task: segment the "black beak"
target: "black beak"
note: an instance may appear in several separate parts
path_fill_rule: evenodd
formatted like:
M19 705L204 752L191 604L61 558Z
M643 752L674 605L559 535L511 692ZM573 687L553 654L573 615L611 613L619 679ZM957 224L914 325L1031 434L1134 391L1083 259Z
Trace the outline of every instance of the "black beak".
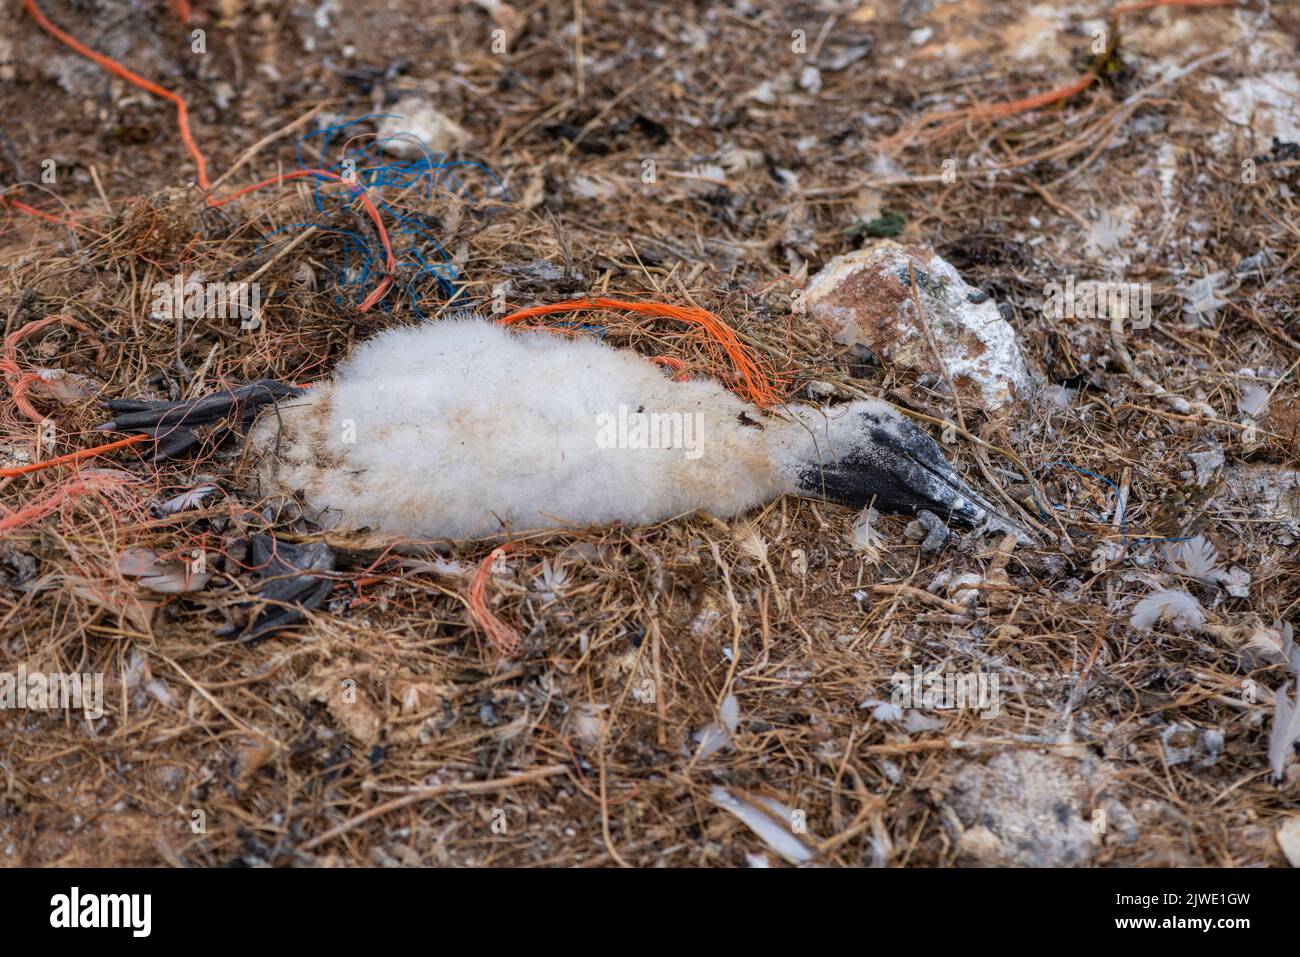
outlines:
M930 435L902 416L884 417L864 412L862 441L851 449L839 450L833 461L809 464L799 475L799 486L807 493L859 508L872 504L883 511L910 514L929 511L972 527L991 521L1015 531L1020 526L997 509L955 473Z

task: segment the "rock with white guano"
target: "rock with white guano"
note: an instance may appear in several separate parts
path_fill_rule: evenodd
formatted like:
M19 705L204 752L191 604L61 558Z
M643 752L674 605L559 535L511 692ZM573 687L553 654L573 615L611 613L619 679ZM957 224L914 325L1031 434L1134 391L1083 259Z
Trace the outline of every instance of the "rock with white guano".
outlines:
M1015 332L987 294L965 282L955 268L927 247L882 240L833 259L809 281L801 301L810 316L829 325L837 342L863 345L886 363L918 372L941 390L950 380L964 402L973 402L989 412L1008 407L1029 396L1030 375ZM917 297L913 296L911 277L915 278ZM917 309L915 298L920 298L922 310Z

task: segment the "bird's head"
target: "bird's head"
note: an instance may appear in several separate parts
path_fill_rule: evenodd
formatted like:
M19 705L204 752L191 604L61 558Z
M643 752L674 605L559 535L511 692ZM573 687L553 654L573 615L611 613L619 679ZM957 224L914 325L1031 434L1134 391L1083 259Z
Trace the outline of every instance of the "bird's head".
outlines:
M792 476L798 493L860 508L870 504L883 511L905 513L928 511L973 527L990 524L1010 529L1018 527L955 473L938 445L923 429L883 401L863 400L820 409L804 408L792 411L807 439L801 441Z

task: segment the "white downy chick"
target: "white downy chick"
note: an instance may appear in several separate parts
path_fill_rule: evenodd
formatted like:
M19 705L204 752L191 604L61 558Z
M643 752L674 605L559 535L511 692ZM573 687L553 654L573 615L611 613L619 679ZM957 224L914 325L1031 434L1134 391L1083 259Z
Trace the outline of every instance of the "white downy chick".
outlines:
M250 434L250 450L263 493L296 494L322 526L434 539L478 538L542 528L651 523L703 509L721 517L731 517L785 493L903 512L929 510L975 526L998 513L954 474L931 437L884 402L860 401L820 409L793 405L780 417L767 415L710 380L672 381L652 361L593 339L513 331L483 320L446 320L387 331L359 346L328 381L263 413Z

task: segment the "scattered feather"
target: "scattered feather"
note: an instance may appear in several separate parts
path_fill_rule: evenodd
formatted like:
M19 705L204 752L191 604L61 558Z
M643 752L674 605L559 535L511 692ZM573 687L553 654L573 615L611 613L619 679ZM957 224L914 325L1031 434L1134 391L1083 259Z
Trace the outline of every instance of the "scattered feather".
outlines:
M1246 416L1257 420L1267 415L1269 408L1270 391L1255 383L1246 383L1240 389L1239 411Z
M768 568L768 560L769 548L767 543L758 532L756 527L751 525L737 536L737 543L744 552L765 568Z
M610 707L605 704L599 704L592 702L581 702L573 710L573 726L574 736L586 746L595 746L603 739L607 724L604 714Z
M151 634L153 616L159 605L157 601L142 600L135 594L138 590L129 586L124 586L119 582L92 581L70 577L69 582L74 593L80 597L107 610L142 634Z
M769 798L753 802L736 797L723 788L716 786L710 791L710 799L719 807L735 816L744 824L770 849L791 864L800 865L808 863L814 856L813 850L801 841L791 828L794 815L792 810Z
M160 507L160 511L164 515L174 514L181 511L199 508L205 498L218 490L217 486L212 484L203 484L165 501Z
M125 551L119 556L118 571L123 575L139 579L138 583L155 592L166 594L175 594L197 591L205 588L212 576L205 572L193 572L191 564L181 561L160 559L156 553L149 549L133 548Z
M739 174L751 169L761 169L765 164L765 157L761 151L748 149L741 149L732 144L726 144L719 154L719 163L726 173L734 175Z
M1249 572L1239 566L1233 566L1229 569L1218 573L1217 580L1225 589L1231 597L1244 599L1249 597L1249 586L1252 580Z
M872 713L873 720L884 722L896 722L902 720L904 713L901 707L889 701L884 701L876 699L869 699L859 704L859 708L864 709L869 707L873 708Z
M415 573L432 573L448 577L461 577L471 573L474 569L456 560L445 559L436 555L431 560L416 559L408 559L402 562L402 569Z
M1275 780L1281 780L1287 762L1294 752L1294 747L1300 736L1300 686L1298 686L1295 698L1287 694L1291 685L1289 681L1275 692L1275 714L1269 740L1269 759Z
M924 715L919 709L908 709L903 729L910 735L939 730L945 726L945 721L941 719Z
M809 65L804 67L800 74L798 82L799 87L808 93L815 96L821 90L823 82L820 70L816 66Z
M739 720L739 709L738 702L734 694L729 694L724 700L720 708L719 721L711 724L695 734L694 738L698 744L696 758L702 759L732 745L732 738L737 729Z
M694 164L686 173L680 175L686 182L686 186L691 192L703 195L712 195L727 188L728 184L726 171L719 165L715 163Z
M533 581L533 585L543 602L549 603L556 600L563 592L568 583L569 578L568 573L562 566L553 566L549 559L544 559L541 568L541 575Z
M118 564L118 571L125 576L137 577L159 573L160 562L156 553L149 549L141 548L132 548L126 550L119 555Z
M981 593L978 586L986 583L985 577L976 572L966 572L949 578L945 587L949 598L957 604L971 606L977 602Z
M1153 592L1142 599L1134 609L1131 619L1132 626L1143 631L1149 631L1158 620L1167 620L1181 630L1187 628L1200 631L1205 621L1204 612L1197 599L1188 592L1178 589L1162 589Z
M868 507L863 509L855 519L849 538L849 543L854 550L860 553L868 563L877 563L882 557L881 547L885 544L883 537L874 525L879 519L879 515L874 508Z
M194 573L188 564L180 562L169 562L161 574L140 577L139 583L152 591L164 594L177 594L198 591L206 587L211 578L211 573Z
M1213 545L1204 536L1198 535L1189 540L1171 544L1166 553L1166 563L1175 573L1207 584L1215 582L1219 564L1219 557Z
M1231 597L1249 598L1250 573L1237 565L1225 570L1220 567L1218 554L1213 545L1201 535L1185 541L1174 543L1166 550L1166 565L1175 573L1203 583L1219 585L1225 588Z
M65 404L78 402L98 394L103 388L103 384L88 377L58 369L41 368L36 371L37 381L34 386L43 394Z
M827 72L838 72L867 56L873 48L873 44L869 42L864 42L852 46L843 51L833 55L823 61L822 69Z
M147 683L146 688L151 695L163 705L170 708L175 707L175 702L170 692L165 684L159 678L152 678Z
M1172 767L1189 761L1198 753L1194 736L1195 727L1177 722L1172 722L1163 731L1160 738L1165 763ZM1175 737L1182 739L1190 739L1190 743L1184 746L1176 746L1174 742Z
M384 116L378 124L378 146L386 152L410 160L423 159L431 154L435 156L445 156L454 152L468 141L468 134L460 125L423 98L408 96L394 104L393 114Z
M1182 284L1175 289L1184 300L1183 312L1188 322L1194 325L1205 325L1212 321L1218 310L1227 304L1228 300L1221 295L1221 285L1226 277L1224 272L1216 272L1205 277Z
M1242 259L1236 268L1234 272L1237 277L1242 278L1276 263L1276 258L1271 249L1266 247L1256 253Z
M1123 219L1116 221L1109 210L1103 209L1090 229L1085 241L1087 255L1092 258L1097 258L1106 253L1118 250L1122 240L1128 237L1131 231L1131 225Z
M772 105L777 102L778 96L773 80L766 79L746 93L744 99L752 99L760 103L767 105Z
M477 6L489 14L494 22L505 30L508 37L512 39L518 37L522 32L527 22L527 16L501 0L474 0Z
M574 178L571 185L572 191L578 198L604 201L614 199L618 194L618 188L610 182L598 178L579 176Z
M1244 650L1267 662L1274 663L1289 663L1291 668L1300 674L1300 650L1294 642L1292 624L1280 620L1274 621L1271 627L1267 626L1255 615L1245 615L1235 624L1214 625L1206 624L1203 629L1204 633L1240 646Z
M1293 628L1289 622L1274 621L1273 628L1257 627L1252 630L1245 643L1246 647L1251 649L1276 662L1286 662L1289 658L1296 657ZM1289 662L1293 670L1300 674L1300 659Z
M1194 465L1196 472L1196 484L1204 488L1208 488L1218 472L1225 467L1225 457L1221 448L1216 447L1202 452L1190 453L1186 456Z

